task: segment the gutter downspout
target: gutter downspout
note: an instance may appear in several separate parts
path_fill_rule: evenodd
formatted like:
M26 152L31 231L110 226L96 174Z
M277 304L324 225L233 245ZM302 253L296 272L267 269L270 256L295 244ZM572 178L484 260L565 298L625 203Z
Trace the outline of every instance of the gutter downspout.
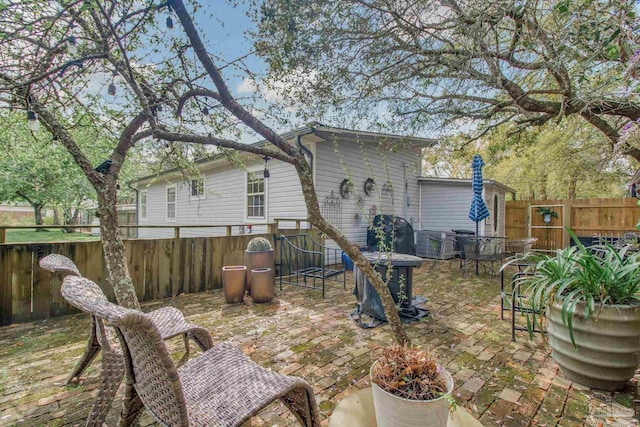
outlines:
M135 192L136 206L136 221L135 225L139 225L139 213L140 215L139 206L139 190L136 188L132 187L132 181L127 182L127 187ZM136 231L135 236L137 238L139 233L139 229L137 228L134 230ZM127 233L128 235L128 230Z
M421 230L422 230L422 181L418 180L419 192L419 216L418 220L419 222L418 229Z
M313 153L306 147L302 144L302 135L298 134L296 138L297 145L300 149L302 151L309 156L309 165L313 176ZM315 134L315 128L311 126L310 132L305 134Z

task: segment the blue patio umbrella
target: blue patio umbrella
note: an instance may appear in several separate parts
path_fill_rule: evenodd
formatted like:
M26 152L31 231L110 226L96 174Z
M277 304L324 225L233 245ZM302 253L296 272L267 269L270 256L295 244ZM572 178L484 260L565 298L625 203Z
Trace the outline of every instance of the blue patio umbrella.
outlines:
M489 217L489 212L482 196L483 186L482 168L484 163L480 155L477 154L473 156L472 165L473 175L472 184L473 196L468 216L470 220L474 221L476 224L476 237L479 233L479 222ZM478 275L478 258L476 255L476 275ZM475 247L478 251L477 243L477 239Z

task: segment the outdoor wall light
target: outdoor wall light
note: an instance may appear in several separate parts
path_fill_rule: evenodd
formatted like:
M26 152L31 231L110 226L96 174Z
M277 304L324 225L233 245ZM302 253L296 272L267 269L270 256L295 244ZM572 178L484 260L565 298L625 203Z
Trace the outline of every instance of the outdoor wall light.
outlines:
M27 112L27 126L31 131L36 132L39 130L39 122L37 116L37 115L34 110L29 109Z
M168 29L172 29L174 28L174 24L173 20L170 15L172 11L172 10L171 6L167 4L167 8L169 13L169 15L166 20L166 25Z
M263 174L263 175L265 179L270 177L270 173L268 167L268 165L269 157L267 156L264 157L265 163L265 168Z
M116 87L114 83L112 81L108 86L108 87L107 91L109 95L114 96L115 96L116 92Z
M205 116L208 116L210 114L209 109L205 106L202 110L202 114Z

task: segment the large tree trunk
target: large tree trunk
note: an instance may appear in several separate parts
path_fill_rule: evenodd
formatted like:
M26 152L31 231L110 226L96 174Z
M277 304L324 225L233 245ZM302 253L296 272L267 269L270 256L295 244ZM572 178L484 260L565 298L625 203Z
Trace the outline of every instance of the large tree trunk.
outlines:
M100 222L101 239L103 248L103 256L108 275L108 279L113 287L116 298L119 305L129 308L140 309L140 305L135 293L135 290L128 269L124 244L119 233L117 212L116 207L116 191L114 179L106 179L104 184L99 188L97 188L99 205L97 212Z
M43 220L42 213L43 205L38 203L33 203L32 206L34 210L35 224L38 225L43 225ZM44 230L40 228L36 228L36 232L39 232Z
M400 345L411 345L410 341L404 329L396 306L389 289L379 274L370 264L361 253L357 245L350 242L343 232L327 221L321 214L313 182L311 169L302 155L296 158L296 168L303 191L310 222L324 233L342 249L369 280L380 297L388 320L396 341Z

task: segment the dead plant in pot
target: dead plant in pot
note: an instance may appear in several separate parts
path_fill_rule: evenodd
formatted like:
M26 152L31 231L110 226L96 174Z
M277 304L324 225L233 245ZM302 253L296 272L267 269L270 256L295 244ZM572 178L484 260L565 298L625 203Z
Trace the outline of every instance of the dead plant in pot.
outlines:
M370 371L377 425L381 427L435 426L442 427L446 426L449 418L449 411L452 400L453 380L451 376L442 366L437 363L433 353L412 347L394 346L382 349L380 358L374 362Z

